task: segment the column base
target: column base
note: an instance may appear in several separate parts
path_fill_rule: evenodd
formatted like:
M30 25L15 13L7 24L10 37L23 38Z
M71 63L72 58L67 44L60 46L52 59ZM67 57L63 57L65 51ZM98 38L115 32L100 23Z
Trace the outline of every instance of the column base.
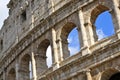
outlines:
M85 56L86 55L91 54L88 46L84 46L86 47L82 47L81 50L82 53L81 56Z

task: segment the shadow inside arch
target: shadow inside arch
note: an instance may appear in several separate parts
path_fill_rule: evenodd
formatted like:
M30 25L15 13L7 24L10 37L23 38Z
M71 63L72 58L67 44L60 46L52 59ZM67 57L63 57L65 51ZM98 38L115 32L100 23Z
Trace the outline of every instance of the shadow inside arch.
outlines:
M113 78L115 78L117 73L118 74L119 73L120 74L120 72L117 70L116 69L109 69L104 71L104 72L102 73L102 75L101 75L101 79L98 80L113 80ZM115 80L117 80L116 78ZM114 76L115 75L115 76ZM120 75L119 75L120 76ZM118 80L119 80L119 79Z
M120 80L120 72L118 73L117 73L111 76L109 80Z

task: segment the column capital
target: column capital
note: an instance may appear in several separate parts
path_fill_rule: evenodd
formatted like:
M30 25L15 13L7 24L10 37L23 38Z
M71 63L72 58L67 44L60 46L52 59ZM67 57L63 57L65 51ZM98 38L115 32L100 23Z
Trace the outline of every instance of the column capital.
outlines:
M47 57L43 55L39 54L35 54L34 56L35 58L39 58L46 59Z
M82 6L78 7L77 11L81 11L82 13L82 7L80 7Z
M87 72L91 72L90 68L89 70L88 68L86 71L87 74Z
M92 71L90 69L86 69L85 71L87 79L88 80L92 80L92 77L90 72Z
M84 73L91 72L91 70L89 69L84 69L83 71Z
M84 24L85 28L87 26L91 26L94 25L88 22L85 22Z

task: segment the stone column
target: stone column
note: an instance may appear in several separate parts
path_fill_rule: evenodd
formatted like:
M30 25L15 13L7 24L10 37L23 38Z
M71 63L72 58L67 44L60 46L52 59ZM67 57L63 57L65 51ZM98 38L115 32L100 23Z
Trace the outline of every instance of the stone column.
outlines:
M43 52L37 53L35 55L36 68L36 72L37 78L40 74L41 76L41 73L48 69L47 63L46 62L46 58L48 58L44 55L39 53L45 53L43 50Z
M58 59L59 61L63 61L64 60L63 55L62 47L62 43L61 39L57 39L56 41L59 52L58 50Z
M51 0L52 10L54 13L55 11L54 6L55 6L54 2L55 1Z
M83 25L87 28L88 40L89 43L87 44L90 46L94 44L95 42L95 35L94 37L95 33L94 35L95 32L94 31L97 31L95 30L93 31L93 26L94 27L89 21L87 22Z
M86 30L86 28L83 14L82 10L80 10L82 9L78 10L78 14L80 22L80 26L79 27L81 31L81 46L82 56L90 53L89 48L87 48L91 45L88 44L88 39L87 32L89 34ZM90 42L89 41L89 43L90 43Z
M32 80L37 80L36 71L36 65L34 55L34 53L32 51L31 57L32 69Z
M79 26L81 30L82 37L81 41L82 39L81 44L81 48L84 47L88 46L87 37L86 30L84 24L84 19L82 10L80 9L78 12L78 14L80 22L80 26Z
M21 64L19 65L19 75L18 75L19 76L19 79L18 80L29 80L30 79L30 76L29 76L29 67L28 64L26 64L26 62L24 62L24 64ZM27 65L27 66L26 66Z
M92 80L92 77L89 69L88 71L87 69L86 74L87 80Z
M113 2L114 15L115 18L114 23L116 28L115 29L118 35L119 40L120 38L120 13L119 4L117 0L112 0Z
M58 58L59 57L58 54L57 50L56 37L56 33L53 27L52 29L52 57L53 65L55 69L59 67L59 63Z
M32 22L30 29L32 30L34 27L34 21L35 23L34 18L34 13L35 12L31 11L31 24Z
M62 41L62 46L63 58L64 59L68 58L70 56L70 52L68 48L68 42L66 38L63 38Z
M3 80L6 80L6 68L4 68L3 75Z

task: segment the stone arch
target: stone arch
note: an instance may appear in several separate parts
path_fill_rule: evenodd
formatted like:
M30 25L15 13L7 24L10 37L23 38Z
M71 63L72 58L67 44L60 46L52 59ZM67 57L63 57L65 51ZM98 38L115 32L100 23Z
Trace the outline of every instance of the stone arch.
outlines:
M92 24L94 24L96 19L98 16L100 14L105 11L109 10L109 8L103 5L98 5L92 10L91 15L91 16L90 20Z
M120 72L117 73L112 75L109 79L110 80L120 80Z
M97 19L99 15L106 11L110 12L111 9L108 7L104 5L99 4L99 5L96 6L91 12L90 22L91 22L94 35L94 40L97 41L99 40L96 32L97 32L95 24L95 22ZM112 22L114 20L113 17L112 18ZM112 16L114 14L110 13L111 15ZM112 28L115 29L115 27ZM114 24L113 23L113 25L114 25ZM113 29L113 31L114 31L114 30Z
M70 56L70 52L68 48L68 40L67 39L69 34L73 29L77 27L77 25L72 22L68 22L62 27L60 36L62 48L62 52L63 56L62 55L63 59L64 59Z
M30 66L31 58L29 54L25 54L21 59L20 64L20 70L19 68L20 77L21 79L19 80L30 80Z
M10 80L16 80L16 73L14 68L10 69L10 71L8 73L8 77L6 77Z
M46 53L47 49L50 45L50 41L48 39L44 39L43 42L42 40L38 46L37 54L36 59L36 64L37 62L36 66L38 75L39 74L40 74L46 70L48 69L47 61L47 57ZM51 57L52 57L52 56L51 55Z
M99 80L108 80L112 77L111 76L119 72L118 70L114 69L108 69L104 71L104 73L103 71Z

